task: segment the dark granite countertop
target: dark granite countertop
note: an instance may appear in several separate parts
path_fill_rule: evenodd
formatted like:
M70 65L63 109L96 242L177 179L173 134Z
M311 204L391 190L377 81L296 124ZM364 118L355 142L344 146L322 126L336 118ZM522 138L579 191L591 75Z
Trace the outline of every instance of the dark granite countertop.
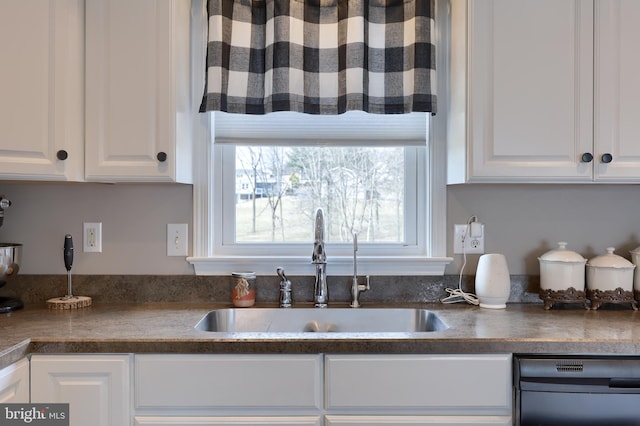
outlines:
M167 303L163 304L99 304L79 310L60 311L34 306L8 314L0 314L0 367L4 367L30 353L426 353L526 353L589 354L640 354L640 313L623 306L594 311L562 306L545 311L540 304L509 304L506 310L491 310L468 305L418 304L405 305L395 304L387 307L418 306L433 310L450 326L448 330L428 333L324 333L251 334L215 333L195 330L194 325L210 310L228 305Z

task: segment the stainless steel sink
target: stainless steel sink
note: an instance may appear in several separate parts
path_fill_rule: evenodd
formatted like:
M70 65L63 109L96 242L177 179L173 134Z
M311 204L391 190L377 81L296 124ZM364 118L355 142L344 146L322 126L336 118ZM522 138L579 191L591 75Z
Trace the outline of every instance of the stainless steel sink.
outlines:
M239 309L219 309L208 312L195 326L197 330L213 332L242 333L292 333L309 332L352 333L406 333L429 332L446 330L448 326L437 314L426 309L400 308L328 308L324 309L312 308L294 308L290 309L276 308L241 308Z

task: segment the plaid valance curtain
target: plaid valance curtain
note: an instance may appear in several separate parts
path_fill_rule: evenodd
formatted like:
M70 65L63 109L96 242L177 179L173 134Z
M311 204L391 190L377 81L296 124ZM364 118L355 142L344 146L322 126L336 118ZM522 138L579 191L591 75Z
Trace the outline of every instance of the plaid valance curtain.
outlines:
M332 115L354 110L383 114L436 111L434 27L434 0L208 0L208 35L206 91L200 111L218 111L249 114L263 114L276 111L288 111Z

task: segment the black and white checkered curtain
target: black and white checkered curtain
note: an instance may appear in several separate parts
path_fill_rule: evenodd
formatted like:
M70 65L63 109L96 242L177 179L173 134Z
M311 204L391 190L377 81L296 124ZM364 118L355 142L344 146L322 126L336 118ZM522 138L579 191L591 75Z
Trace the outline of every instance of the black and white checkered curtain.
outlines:
M314 114L334 115L354 110L383 114L436 111L434 25L434 0L208 0L209 30L207 56L207 87L201 110L249 114L263 114L276 111L293 111Z

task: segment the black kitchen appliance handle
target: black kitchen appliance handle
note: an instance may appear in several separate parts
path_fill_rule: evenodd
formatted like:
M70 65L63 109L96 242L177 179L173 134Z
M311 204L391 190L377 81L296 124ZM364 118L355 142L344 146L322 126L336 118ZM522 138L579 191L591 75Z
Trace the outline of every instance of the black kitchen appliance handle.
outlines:
M640 388L640 378L611 378L609 381L609 388L622 388L631 389Z
M65 266L67 271L71 270L73 262L73 253L74 249L73 244L73 240L71 235L67 234L64 241L64 249L63 254Z

